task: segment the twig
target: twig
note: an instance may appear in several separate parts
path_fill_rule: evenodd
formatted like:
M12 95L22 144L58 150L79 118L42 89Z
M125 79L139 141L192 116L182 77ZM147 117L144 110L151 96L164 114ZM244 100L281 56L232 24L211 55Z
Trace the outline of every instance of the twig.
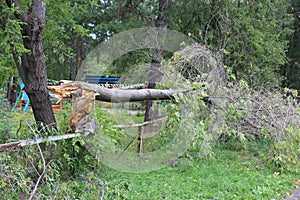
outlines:
M32 160L32 159L27 156L28 159L33 168L39 177L40 175L41 177L41 175L38 170L35 166Z
M27 125L31 131L32 133L36 132L32 127L30 123L25 120L23 120Z
M38 188L39 183L43 176L45 172L46 166L46 162L44 158L43 153L38 143L37 145L43 162L43 171L40 175L34 187L34 188L31 193L28 199L29 200L31 200L36 192L37 190L37 186Z
M44 125L43 126L41 130L39 130L39 132L43 132L45 130L50 130L48 128L53 126L54 125L56 124L54 123L50 123L52 124Z
M251 126L257 129L261 129L264 127L257 125L253 124L251 121L246 118L243 118L244 121Z
M150 124L165 120L166 119L168 118L166 117L160 117L162 118L158 118L156 119L151 121L147 121L139 124L127 124L119 125L115 125L115 127L120 128L125 128L136 127L140 127Z
M11 184L11 180L13 180L19 183L23 181L21 181L9 175L6 175L2 173L0 173L0 176L6 178L9 182L10 185L13 191L15 189L13 185Z
M22 124L22 120L20 120L19 127L16 133L17 137L18 135L18 134L21 128Z
M129 147L133 142L135 140L138 138L138 133L126 146L118 156L117 156L116 160L120 160L119 159Z
M99 182L101 185L101 195L100 200L103 200L105 193L105 183L102 179L98 178L98 180L97 178L95 182Z

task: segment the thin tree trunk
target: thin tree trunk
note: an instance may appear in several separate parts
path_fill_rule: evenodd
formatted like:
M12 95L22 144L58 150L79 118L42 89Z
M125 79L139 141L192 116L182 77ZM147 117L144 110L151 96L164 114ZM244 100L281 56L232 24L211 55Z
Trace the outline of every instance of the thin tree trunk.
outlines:
M299 82L300 72L299 68L300 66L300 5L299 1L294 0L292 4L293 8L293 12L291 13L293 14L295 18L294 25L294 33L292 37L291 36L290 46L288 54L289 60L290 60L286 70L286 87L287 87L300 90L300 80Z
M74 72L73 68L75 67L73 67L74 61L73 63L73 58L70 58L69 64L70 62L69 75L69 80L73 80Z
M82 41L79 39L77 39L76 46L76 62L75 75L75 77L82 63L81 57L82 51Z
M157 58L152 58L151 62L151 66L149 74L149 81L148 88L153 89L155 89L156 83L161 78L160 71L160 63L163 58L163 54L164 48L160 48L156 50L158 54ZM155 21L156 26L160 27L161 28L166 28L167 26L167 19L164 13L168 6L168 1L170 0L159 0L158 15L156 20ZM151 109L153 105L153 100L148 100L150 101L146 101L146 108L145 113L144 122L153 120L154 119L158 117L158 111L157 109L152 111ZM138 140L137 147L137 151L140 155L142 152L142 136L143 130L139 128L139 133L137 139ZM147 129L149 129L151 132L152 128L151 127Z

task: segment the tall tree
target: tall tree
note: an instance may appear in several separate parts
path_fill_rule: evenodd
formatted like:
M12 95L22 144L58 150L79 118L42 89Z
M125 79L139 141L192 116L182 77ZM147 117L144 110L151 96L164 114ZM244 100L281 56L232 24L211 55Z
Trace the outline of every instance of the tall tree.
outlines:
M91 1L84 2L76 0L67 1L58 1L48 0L46 16L45 32L44 37L44 46L48 76L49 78L58 80L63 79L67 79L74 80L76 75L76 71L79 67L86 54L90 46L91 36L89 36L88 21L89 23L92 15L98 15L92 11L94 10L91 5ZM85 14L85 21L82 19Z
M290 27L291 17L287 12L289 4L289 0L284 0L280 1L272 0L245 1L239 0L234 1L228 0L209 0L205 1L191 0L184 1L180 0L170 3L168 11L169 25L170 29L178 30L193 37L198 41L208 46L215 51L222 51L224 56L224 62L237 78L247 80L250 86L262 86L271 88L280 86L281 82L279 75L279 68L286 63L286 51L288 47L288 38L291 33Z
M164 56L164 51L163 47L158 46L156 50L157 52L156 57L151 58L151 65L150 69L148 73L149 75L149 79L148 88L153 89L156 87L156 82L160 80L161 78L161 64L160 64ZM158 3L158 8L157 17L154 22L155 26L164 29L168 28L167 27L167 17L165 13L168 7L169 0L159 0ZM158 109L152 110L151 109L153 105L153 100L147 100L146 103L144 122L153 120L158 117ZM138 153L142 153L142 131L140 128L138 138L138 144L137 151Z
M164 51L163 47L158 46L156 50L157 52L156 56L151 59L151 67L149 73L149 79L148 88L154 89L156 85L156 83L160 78L160 63L162 60L164 56ZM155 26L164 29L168 28L167 27L167 18L165 14L166 9L167 11L169 0L159 0L158 3L158 8L157 17L154 22ZM145 117L144 121L150 121L154 116L151 117L151 109L153 102L154 101L147 101L146 104L146 108Z
M132 12L132 8L138 5L139 1L125 1L121 0L107 1L91 1L71 0L67 2L60 0L53 3L49 3L46 15L47 19L45 29L46 27L44 42L47 69L49 77L53 79L67 79L74 80L77 70L81 63L89 52L102 42L113 35L126 30L133 28L141 27L146 25L143 20L140 20L139 16L136 12ZM115 75L119 74L131 65L127 61L135 60L132 56L125 56L114 63L111 69L111 74L101 74L104 75ZM53 1L54 0L48 0L48 2Z
M288 53L289 61L288 65L284 66L286 68L283 68L283 72L286 77L286 81L284 85L284 86L300 90L300 2L296 0L293 0L290 13L294 16L294 20L293 27L294 33L291 38L290 41L290 47Z
M5 30L9 25L8 23L13 16L11 15L7 15L6 10L12 10L15 18L21 24L19 29L22 40L16 41L12 41L12 43L6 45L12 45L11 52L20 75L25 85L25 90L29 97L36 122L41 123L47 126L56 128L56 121L52 110L51 103L48 92L46 88L47 84L47 77L44 53L43 44L43 34L45 22L46 4L43 0L33 0L29 3L27 8L25 8L16 0L6 0L5 3L2 3L0 12L2 19L2 29ZM17 45L22 45L25 50L21 53L17 51Z

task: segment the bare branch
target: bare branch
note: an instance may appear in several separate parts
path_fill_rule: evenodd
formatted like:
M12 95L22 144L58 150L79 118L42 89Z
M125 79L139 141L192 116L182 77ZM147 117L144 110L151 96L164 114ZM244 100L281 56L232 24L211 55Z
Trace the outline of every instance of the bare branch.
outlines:
M138 127L142 127L146 125L151 124L162 121L167 119L167 117L161 117L159 118L151 121L147 121L140 124L127 124L119 125L115 125L115 127L119 128L123 128Z
M43 162L43 170L41 174L40 174L38 179L33 190L32 191L28 199L29 200L31 200L36 192L37 190L37 188L45 172L46 168L46 162L44 158L43 153L38 143L37 145Z

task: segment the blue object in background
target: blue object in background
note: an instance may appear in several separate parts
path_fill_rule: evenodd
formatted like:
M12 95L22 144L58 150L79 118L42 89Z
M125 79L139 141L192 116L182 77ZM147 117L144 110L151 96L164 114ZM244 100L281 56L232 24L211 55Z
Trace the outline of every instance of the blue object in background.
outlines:
M15 110L18 105L17 105L20 100L22 100L27 103L24 105L22 105L22 108L23 112L28 111L26 110L30 110L29 103L30 105L30 100L26 92L24 91L25 87L24 83L21 80L20 83L20 87L21 91L15 104L13 107L13 110ZM48 92L49 96L50 94L50 98L55 98L55 95L49 91Z
M24 92L26 91L22 92L22 100L27 101L29 101L29 98L26 92ZM22 81L20 85L21 91L24 90L25 86L23 82Z
M91 76L86 76L86 82L91 83L97 83L95 84L102 83L106 83L113 84L117 83L120 79L121 78L115 77L107 77Z

